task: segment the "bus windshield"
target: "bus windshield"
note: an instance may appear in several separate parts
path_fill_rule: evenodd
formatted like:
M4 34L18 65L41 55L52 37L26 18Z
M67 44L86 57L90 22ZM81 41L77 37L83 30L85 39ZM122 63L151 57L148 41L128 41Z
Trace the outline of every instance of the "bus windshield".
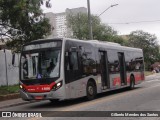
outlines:
M46 50L41 50L38 52L26 52L22 53L21 60L21 78L22 80L29 79L37 79L52 78L59 77L60 73L60 58L61 50L49 49L44 49Z

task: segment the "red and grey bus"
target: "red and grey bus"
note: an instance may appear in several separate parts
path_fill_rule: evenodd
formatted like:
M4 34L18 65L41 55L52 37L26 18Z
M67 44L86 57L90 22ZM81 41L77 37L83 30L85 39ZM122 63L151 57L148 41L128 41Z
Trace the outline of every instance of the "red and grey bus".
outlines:
M97 40L90 40L86 41L67 38L53 38L55 39L50 39L36 40L31 42L24 45L21 53L20 64L20 94L23 100L51 100L49 101L62 100L73 99L82 97L86 96L90 100L95 98L96 94L127 87L134 88L134 86L140 83L145 80L144 73L144 62L143 53L142 49L127 47L115 43L105 42L101 42Z

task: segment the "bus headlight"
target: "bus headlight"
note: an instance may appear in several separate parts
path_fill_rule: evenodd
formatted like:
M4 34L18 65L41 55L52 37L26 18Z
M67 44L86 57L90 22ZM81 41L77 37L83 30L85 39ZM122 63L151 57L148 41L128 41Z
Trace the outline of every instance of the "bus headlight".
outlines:
M26 91L25 87L21 84L19 85L20 89L23 89L21 90Z
M59 82L53 86L52 90L55 91L61 87L62 85L62 81Z
M21 85L18 86L22 89L23 89L23 86Z

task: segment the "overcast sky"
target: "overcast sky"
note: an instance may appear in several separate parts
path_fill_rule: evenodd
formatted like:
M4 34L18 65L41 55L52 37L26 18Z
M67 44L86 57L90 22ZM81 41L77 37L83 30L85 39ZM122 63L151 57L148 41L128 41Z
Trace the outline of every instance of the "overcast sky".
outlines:
M117 6L113 7L108 10L103 14L100 17L103 23L106 23L113 27L113 28L119 32L119 34L128 34L132 31L137 30L143 30L150 33L155 34L158 38L160 42L160 40L160 0L90 0L91 12L93 14L99 15L101 13L112 4L120 4ZM66 8L86 7L87 9L87 0L51 0L52 6L52 8L48 9L43 7L44 12L51 12L55 13L64 12ZM155 22L141 22L139 21L156 21L154 20L159 20L159 21ZM131 24L110 24L112 23L129 23ZM140 23L130 23L131 22L140 22Z

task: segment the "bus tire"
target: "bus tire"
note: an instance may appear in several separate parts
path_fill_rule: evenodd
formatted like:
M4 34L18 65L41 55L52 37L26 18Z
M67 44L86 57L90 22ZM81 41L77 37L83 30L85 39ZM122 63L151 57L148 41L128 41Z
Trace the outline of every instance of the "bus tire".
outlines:
M131 76L130 79L130 89L134 89L135 87L135 80L134 76Z
M94 82L92 81L88 81L86 89L87 95L87 100L93 100L96 96L96 92L97 94L96 90L96 86Z

